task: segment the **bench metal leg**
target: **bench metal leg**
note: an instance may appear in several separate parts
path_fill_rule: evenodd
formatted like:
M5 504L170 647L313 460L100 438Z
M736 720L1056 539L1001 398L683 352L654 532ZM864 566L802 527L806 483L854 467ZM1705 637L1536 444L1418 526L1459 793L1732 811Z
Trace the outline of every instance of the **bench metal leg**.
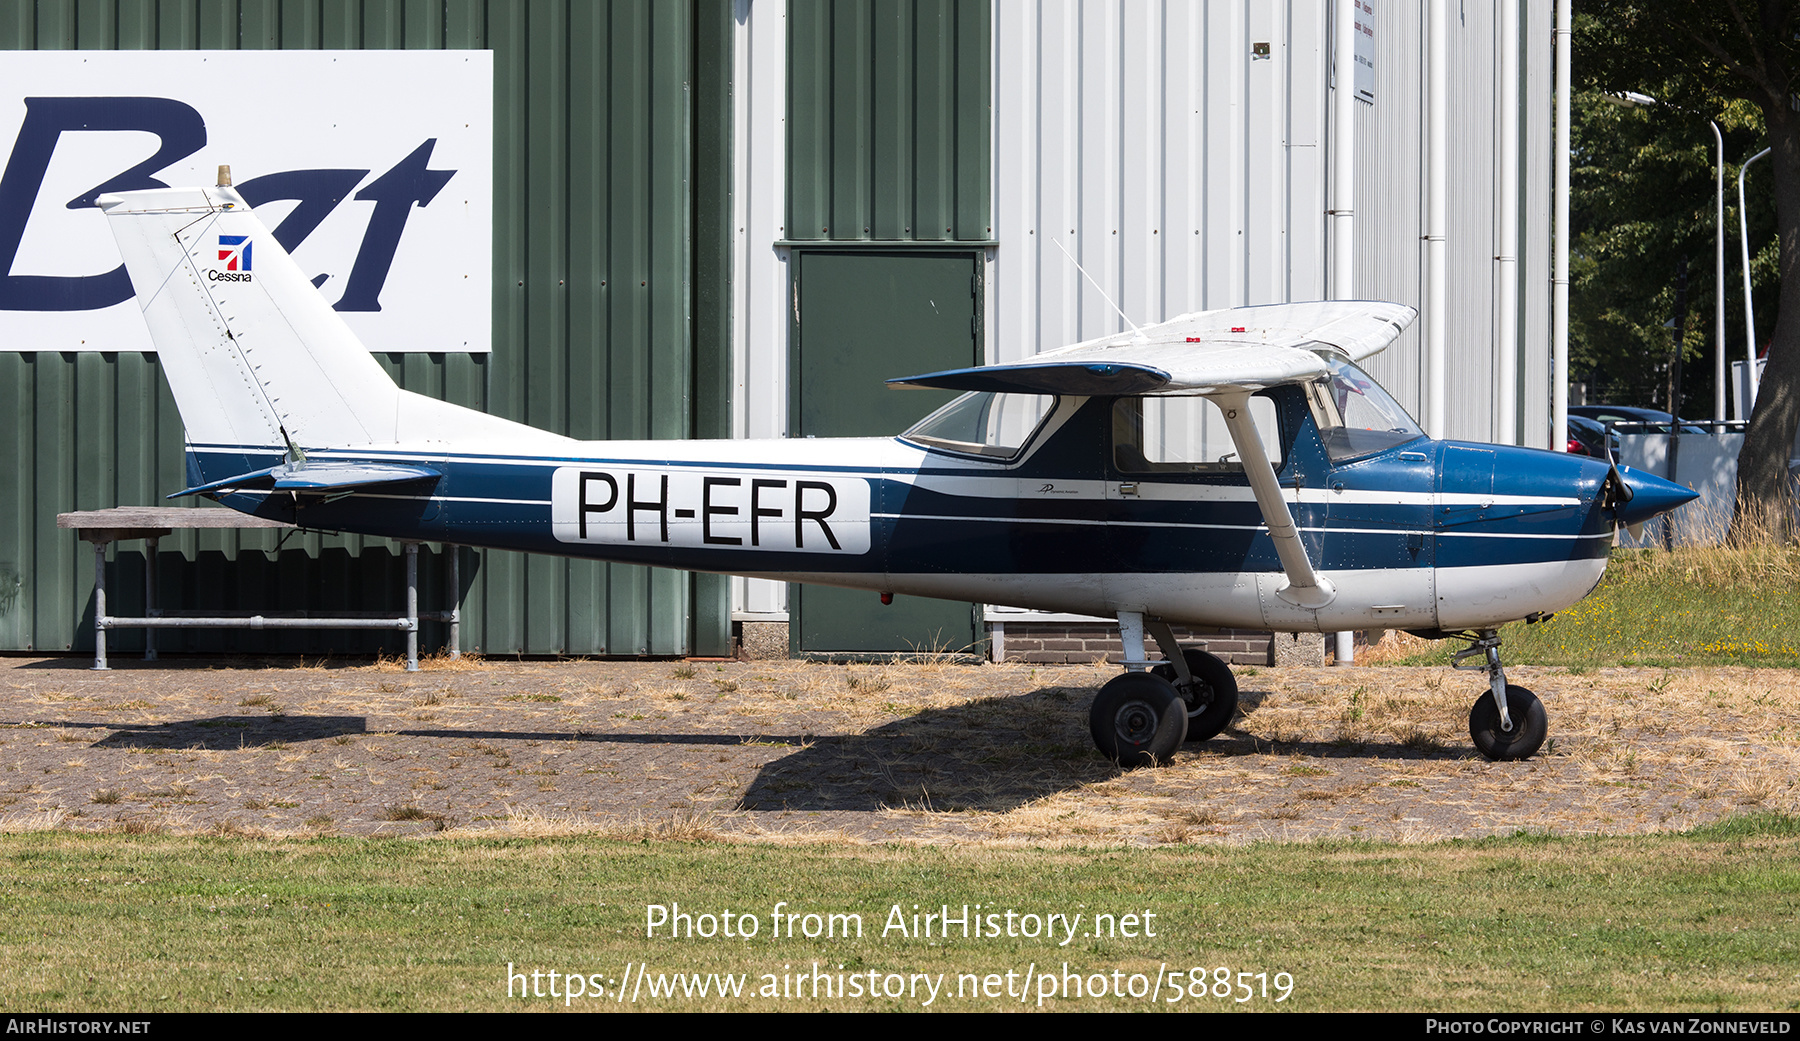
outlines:
M147 617L156 617L160 615L157 604L159 538L155 536L146 537L147 546L146 569L145 613ZM145 643L144 660L153 661L157 659L156 638L157 628L145 628Z
M418 639L419 631L417 579L418 542L406 542L404 546L406 569L406 614L410 626L407 632L407 671L418 671Z
M107 542L96 540L93 544L95 553L95 662L91 669L98 671L109 671L106 654L106 598L105 571Z
M450 560L450 580L449 595L451 602L449 610L449 656L451 660L460 660L460 546L446 545Z

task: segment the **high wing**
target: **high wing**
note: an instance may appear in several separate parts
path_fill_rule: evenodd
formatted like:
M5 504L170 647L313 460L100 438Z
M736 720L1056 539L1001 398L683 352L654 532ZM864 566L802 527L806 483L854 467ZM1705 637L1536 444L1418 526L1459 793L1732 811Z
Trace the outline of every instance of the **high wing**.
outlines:
M1393 303L1369 301L1324 301L1265 305L1185 314L1131 334L1113 334L1040 354L1025 362L950 370L887 381L892 385L956 390L1084 395L1206 395L1257 390L1325 375L1329 370L1316 351L1327 347L1357 362L1386 348L1417 317L1415 308Z

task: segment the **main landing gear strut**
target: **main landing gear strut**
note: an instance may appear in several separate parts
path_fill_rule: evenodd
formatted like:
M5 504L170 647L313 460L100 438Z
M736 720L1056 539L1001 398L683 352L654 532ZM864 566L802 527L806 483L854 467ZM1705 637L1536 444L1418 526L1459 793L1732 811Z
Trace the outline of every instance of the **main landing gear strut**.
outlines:
M1090 711L1090 730L1100 753L1126 767L1165 763L1185 741L1201 741L1216 735L1228 725L1237 708L1237 684L1229 668L1220 658L1196 648L1181 648L1165 621L1145 618L1141 612L1120 612L1118 616L1127 672L1103 685ZM1160 663L1147 660L1144 647L1145 632L1155 639L1166 660Z
M1470 712L1469 725L1471 736L1478 750L1491 760L1520 760L1528 758L1540 748L1547 736L1547 715L1539 699L1527 688L1507 683L1499 655L1500 637L1495 629L1446 634L1468 640L1471 646L1454 654L1453 668L1466 671L1487 671L1491 690L1477 701ZM1485 660L1465 665L1463 660L1481 655Z

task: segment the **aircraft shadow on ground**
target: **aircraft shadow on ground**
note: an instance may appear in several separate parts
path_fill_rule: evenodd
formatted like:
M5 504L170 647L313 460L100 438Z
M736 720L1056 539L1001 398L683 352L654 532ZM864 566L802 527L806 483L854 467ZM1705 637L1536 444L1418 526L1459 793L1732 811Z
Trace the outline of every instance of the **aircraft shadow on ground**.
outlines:
M161 748L216 749L265 746L370 734L365 716L278 715L224 716L141 725L69 720L39 721L39 725L68 730L104 730L112 733L88 746L99 749ZM706 745L732 747L755 745L801 745L817 740L834 741L842 738L817 738L808 734L766 735L699 733L608 733L506 729L397 728L380 730L380 736L516 741L597 743L641 745Z
M220 750L327 739L343 735L362 735L368 732L363 716L263 714L223 716L142 725L86 722L59 722L51 725L67 729L102 728L113 732L92 744L95 749L121 749L144 748Z
M794 752L762 767L736 806L745 810L872 810L888 808L943 810L1003 810L1061 791L1116 776L1118 768L1095 753L1085 720L1094 691L1082 688L1046 687L1024 694L980 700L947 709L929 709L855 734L807 742Z
M946 709L930 709L854 734L618 733L561 730L410 728L382 731L390 736L642 745L749 747L791 746L796 750L761 767L736 804L738 809L866 811L892 809L1005 811L1053 794L1115 777L1121 770L1095 751L1086 719L1094 688L1046 687L1028 693L981 700ZM230 715L148 724L72 721L45 722L47 727L108 732L89 747L100 749L236 749L368 735L367 718L359 715ZM1276 754L1310 757L1397 760L1445 760L1467 758L1470 750L1456 747L1413 747L1386 736L1358 742L1274 741L1247 731L1241 714L1223 734L1186 749L1224 758ZM1242 713L1254 716L1266 694L1243 690L1239 702Z
M888 809L1006 811L1052 794L1118 776L1120 768L1098 755L1088 730L1087 714L1095 689L1050 687L1020 695L975 702L949 709L932 709L854 735L812 740L794 753L765 765L736 805L743 810L866 811ZM1224 733L1187 749L1224 757L1278 754L1326 758L1441 760L1468 758L1468 749L1411 747L1386 737L1354 742L1275 742L1244 731L1242 714ZM1241 691L1240 711L1254 715L1265 696L1263 692Z

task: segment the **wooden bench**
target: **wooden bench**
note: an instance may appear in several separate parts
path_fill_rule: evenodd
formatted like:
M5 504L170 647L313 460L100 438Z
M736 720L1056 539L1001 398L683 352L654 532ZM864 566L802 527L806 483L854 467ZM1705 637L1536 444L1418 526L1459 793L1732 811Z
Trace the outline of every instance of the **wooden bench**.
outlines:
M160 628L335 629L376 629L404 631L407 635L407 671L418 670L418 631L421 618L449 623L449 657L460 657L460 579L458 553L449 552L451 610L421 614L418 610L417 581L418 541L403 542L406 564L406 614L402 616L363 615L338 617L165 614L157 606L157 553L160 538L177 530L215 528L276 528L294 530L295 526L226 509L182 507L118 507L105 510L58 514L57 527L76 530L79 539L93 543L95 552L95 670L107 670L106 631L113 628L145 628L145 660L156 660L155 631ZM145 617L125 617L106 614L106 554L111 542L144 539L147 544Z

